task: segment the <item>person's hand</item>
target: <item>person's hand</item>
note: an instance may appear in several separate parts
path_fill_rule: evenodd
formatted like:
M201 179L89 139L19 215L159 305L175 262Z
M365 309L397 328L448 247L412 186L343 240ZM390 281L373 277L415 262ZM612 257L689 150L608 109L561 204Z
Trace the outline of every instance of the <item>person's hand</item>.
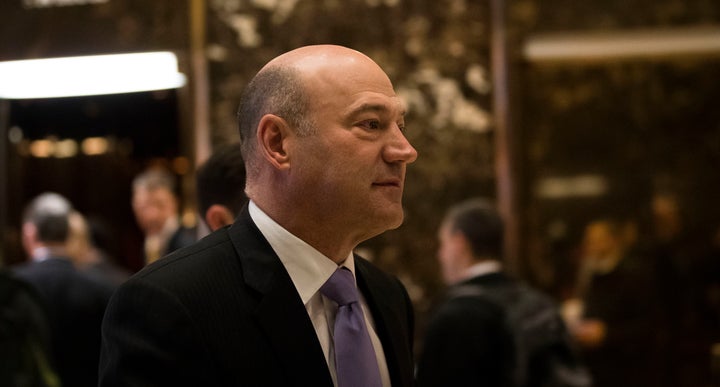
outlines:
M600 320L594 319L584 319L573 324L571 331L573 336L578 344L586 348L595 348L600 346L604 342L606 335L606 324Z
M584 308L584 303L578 298L570 298L562 303L560 312L562 317L566 324L570 329L582 321L582 316Z

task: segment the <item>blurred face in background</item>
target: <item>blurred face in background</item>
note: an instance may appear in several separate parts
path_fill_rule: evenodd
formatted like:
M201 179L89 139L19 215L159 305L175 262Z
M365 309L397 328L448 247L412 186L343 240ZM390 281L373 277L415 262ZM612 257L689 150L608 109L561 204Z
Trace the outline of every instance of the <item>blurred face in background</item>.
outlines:
M133 211L137 222L139 226L146 235L153 235L159 233L163 228L168 219L177 215L177 201L174 195L167 188L158 188L149 190L145 188L136 188L133 193L132 204Z
M589 225L586 230L583 242L583 249L586 257L595 259L599 259L605 256L614 250L616 243L614 238L611 233L608 225L602 222L597 222Z
M453 230L451 226L448 222L444 222L440 228L438 234L439 247L437 256L440 264L443 281L448 285L456 282L461 278L465 268L469 266L472 261L472 254L466 238L461 232Z
M653 226L656 237L661 241L670 241L680 233L682 229L682 221L679 204L677 198L668 194L656 194L652 200L651 207L653 218Z

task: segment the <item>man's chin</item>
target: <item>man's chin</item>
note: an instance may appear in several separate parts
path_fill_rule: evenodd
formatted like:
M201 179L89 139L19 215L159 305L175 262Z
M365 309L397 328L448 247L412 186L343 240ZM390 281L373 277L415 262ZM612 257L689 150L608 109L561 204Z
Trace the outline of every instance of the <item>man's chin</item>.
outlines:
M388 214L387 230L391 230L396 229L402 225L404 220L404 213L401 208L401 210L394 214Z
M396 202L383 201L371 204L366 212L366 219L370 220L377 228L381 232L398 228L404 222L404 210L401 204Z

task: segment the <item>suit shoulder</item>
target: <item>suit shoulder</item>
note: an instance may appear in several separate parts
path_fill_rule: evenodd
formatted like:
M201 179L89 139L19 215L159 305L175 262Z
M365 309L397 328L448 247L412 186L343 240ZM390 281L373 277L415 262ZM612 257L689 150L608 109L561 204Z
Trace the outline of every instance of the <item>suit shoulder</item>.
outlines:
M221 229L188 246L179 249L147 266L137 273L131 279L141 279L153 282L162 282L167 281L172 283L181 282L187 279L204 275L219 270L223 270L223 267L233 262L236 255L226 229Z

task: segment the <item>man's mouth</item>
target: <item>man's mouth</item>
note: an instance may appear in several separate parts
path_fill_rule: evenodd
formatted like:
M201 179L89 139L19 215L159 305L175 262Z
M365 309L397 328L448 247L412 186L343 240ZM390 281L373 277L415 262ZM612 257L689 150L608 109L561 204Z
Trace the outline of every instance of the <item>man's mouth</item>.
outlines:
M402 183L403 182L399 179L394 178L390 179L385 179L377 181L373 183L373 186L388 187L401 187Z

